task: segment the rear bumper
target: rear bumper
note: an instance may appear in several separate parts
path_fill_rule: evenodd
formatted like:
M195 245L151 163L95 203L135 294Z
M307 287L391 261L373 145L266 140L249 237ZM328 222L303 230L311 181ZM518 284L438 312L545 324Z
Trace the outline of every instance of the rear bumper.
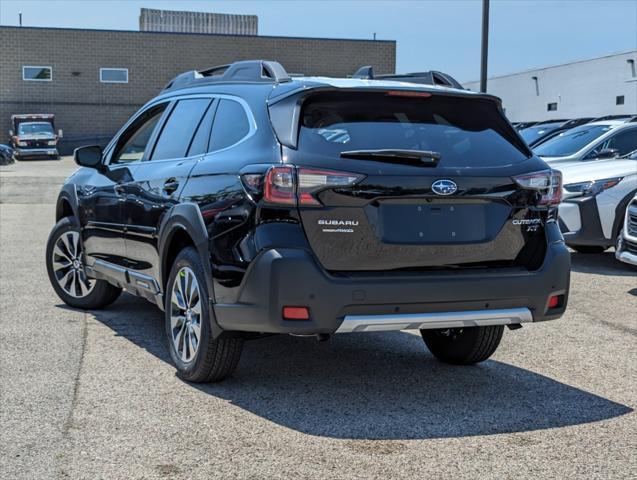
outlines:
M264 251L253 261L243 280L236 303L213 305L217 323L223 330L299 334L332 333L349 330L344 320L361 320L360 317L380 316L368 321L365 330L370 330L392 316L393 329L416 328L429 322L434 327L480 324L470 320L492 320L504 311L516 310L506 320L498 320L496 324L557 319L564 313L568 297L570 270L570 256L555 223L547 225L547 253L542 268L532 272L522 269L493 269L390 273L374 272L346 276L329 275L318 264L311 253L303 249L275 248ZM283 320L282 313L283 306L307 306L310 312L310 320ZM565 295L558 308L547 309L550 295ZM519 309L527 309L530 316L521 314ZM515 321L516 315L526 320Z
M424 313L411 314L367 315L347 315L335 333L424 329L453 328L515 324L532 322L534 318L527 307L511 309Z

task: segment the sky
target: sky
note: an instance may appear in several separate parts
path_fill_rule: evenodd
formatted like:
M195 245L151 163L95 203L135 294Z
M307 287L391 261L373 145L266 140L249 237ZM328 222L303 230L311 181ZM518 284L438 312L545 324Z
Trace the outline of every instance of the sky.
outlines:
M138 16L140 7L257 15L259 19L259 35L270 35L370 39L376 34L378 39L396 40L397 44L397 72L441 70L464 82L479 79L482 0L429 0L393 1L371 0L274 1L266 0L255 1L93 0L58 1L50 0L1 0L0 5L0 25L18 25L18 12L23 12L23 26L30 26L138 30ZM637 49L637 0L490 0L489 76L498 75Z

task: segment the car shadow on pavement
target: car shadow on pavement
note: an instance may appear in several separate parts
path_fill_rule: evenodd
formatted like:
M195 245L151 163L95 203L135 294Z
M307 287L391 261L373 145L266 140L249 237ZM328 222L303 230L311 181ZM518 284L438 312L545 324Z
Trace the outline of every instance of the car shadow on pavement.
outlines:
M456 367L441 364L429 354L419 336L401 332L338 334L322 344L311 338L273 336L247 342L238 368L233 377L219 384L189 384L194 388L213 396L224 399L243 409L282 426L311 435L348 439L429 439L520 432L582 424L613 418L632 412L631 408L533 372L500 361L488 361L476 366ZM170 363L164 338L163 314L142 300L124 294L118 301L106 310L91 312L98 321L160 359Z
M571 267L572 271L582 273L589 273L601 275L622 276L633 276L637 277L637 268L631 265L621 262L615 258L614 250L609 252L589 254L591 253L571 253Z

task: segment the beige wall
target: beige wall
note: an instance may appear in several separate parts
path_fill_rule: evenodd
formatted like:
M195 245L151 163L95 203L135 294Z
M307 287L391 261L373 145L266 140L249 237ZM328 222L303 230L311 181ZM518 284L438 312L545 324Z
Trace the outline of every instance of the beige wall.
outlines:
M338 40L280 37L155 33L148 32L0 27L0 43L3 47L3 59L0 68L0 142L6 142L10 125L10 115L14 113L55 113L58 127L63 129L67 141L74 138L113 134L132 112L159 92L167 82L179 73L245 59L270 59L280 61L289 72L311 75L345 76L354 72L360 65L372 64L377 72L393 72L395 68L395 41ZM22 65L53 66L52 82L30 82L22 80ZM129 84L99 83L99 67L129 68Z
M637 114L637 51L629 52L580 61L492 78L488 80L488 93L501 97L508 118L515 122L585 117L598 117L617 114ZM479 89L479 82L468 82L464 86L475 91ZM616 96L624 96L624 105L616 105ZM549 103L557 103L557 111L549 111L547 107Z

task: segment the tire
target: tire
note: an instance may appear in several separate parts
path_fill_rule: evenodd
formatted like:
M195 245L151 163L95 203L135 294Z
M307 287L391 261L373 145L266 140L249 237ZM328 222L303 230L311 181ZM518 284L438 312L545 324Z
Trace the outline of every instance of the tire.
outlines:
M49 235L46 250L46 263L49 279L54 290L61 300L69 306L85 310L91 310L103 308L116 300L121 293L122 289L111 284L104 280L91 279L86 276L84 266L84 258L81 243L79 227L72 217L65 217L58 222Z
M579 253L586 254L597 254L602 253L607 250L607 247L594 245L568 245L573 249Z
M212 334L210 304L206 286L206 278L199 256L194 248L188 247L180 252L172 266L165 293L165 327L169 352L177 371L179 377L187 381L196 383L221 381L233 373L239 361L243 346L243 339L235 337L220 337L215 339Z
M487 360L496 350L500 343L503 334L504 326L497 325L495 326L472 327L466 328L421 330L422 337L430 352L439 360L446 363L457 365L470 365Z

